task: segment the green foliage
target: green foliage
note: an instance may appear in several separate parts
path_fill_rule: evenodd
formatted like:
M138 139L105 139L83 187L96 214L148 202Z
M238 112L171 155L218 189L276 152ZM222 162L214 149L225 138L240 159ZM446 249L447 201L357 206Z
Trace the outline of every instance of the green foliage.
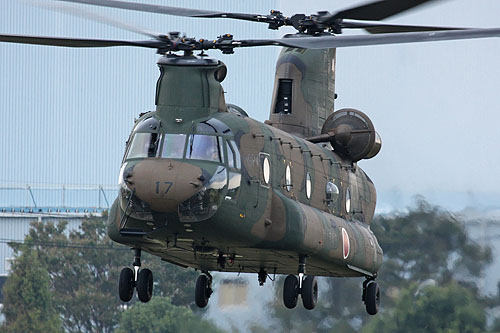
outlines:
M384 250L384 263L379 274L385 284L395 287L402 286L410 282L420 282L433 279L443 284L451 279L460 280L469 280L480 276L485 266L491 262L492 258L491 249L484 249L470 240L464 225L451 214L420 200L416 208L408 213L395 216L377 216L372 225L372 229Z
M30 251L36 254L41 266L48 272L48 283L53 299L53 306L61 318L63 329L68 332L112 332L119 323L123 310L122 303L118 297L118 279L120 271L124 266L131 266L133 259L133 252L127 247L112 242L106 235L106 217L91 217L83 220L79 229L68 232L66 221L55 224L51 222L33 222L24 244L10 244L16 252L22 255ZM142 265L153 270L155 279L155 296L170 296L174 305L188 306L194 304L194 284L197 274L191 269L186 269L163 262L158 258L143 252ZM27 262L18 262L26 269ZM135 300L128 304L134 305ZM7 281L13 279L12 275Z
M477 296L469 289L452 282L445 286L419 286L415 284L406 289L402 290L396 301L396 305L393 310L375 318L364 328L363 332L480 332L484 332L486 320L484 306L477 300Z
M220 332L211 322L201 319L198 315L194 314L189 307L174 306L171 302L169 298L163 297L155 297L148 303L135 305L122 314L119 328L115 331L118 333L139 332L145 333L154 332L203 332L205 333Z
M476 282L492 259L491 249L482 248L471 240L462 222L451 214L420 199L415 207L407 213L385 216L376 216L371 227L384 251L384 262L377 279L382 291L381 303L383 310L376 318L385 318L392 310L400 307L410 311L414 306L411 300L412 295L407 289L414 285L424 285L430 281L436 284L436 292L450 297L448 306L454 309L461 302L470 301L474 304L485 304L488 300L491 308L500 305L500 296L486 300L478 295ZM300 327L300 323L314 324L311 329L318 332L336 330L344 331L357 330L373 318L366 314L361 298L363 279L327 278L328 290L321 287L318 304L314 311L309 312L299 308L292 310L284 309L281 300L282 284L277 283L277 302L274 312L286 328L294 330ZM472 311L470 320L484 329L484 307L478 306ZM466 289L449 282L458 281L467 288L464 298L457 297L449 290ZM380 332L392 329L391 320L380 322L390 326L377 326ZM432 316L432 305L426 306L422 305L422 312ZM455 309L462 312L462 316L467 317L469 308L463 306ZM398 297L406 292L406 303L401 302Z
M199 274L194 269L181 267L161 261L160 258L151 255L147 253L142 254L143 267L149 267L153 272L153 276L155 279L154 296L160 296L169 297L173 305L195 307L194 298L195 283Z
M33 223L27 241L37 252L43 265L47 270L50 276L52 292L56 309L61 316L64 330L70 332L111 332L118 322L118 314L120 310L120 302L117 297L116 286L121 266L126 264L126 248L113 244L105 235L105 221L101 218L92 217L83 221L80 230L71 231L67 234L66 229L67 223L61 222L56 225L52 223Z
M295 310L285 309L282 303L282 283L276 281L277 296L270 309L274 317L273 321L284 331L347 332L363 329L367 331L416 331L421 330L451 332L457 331L472 332L485 329L485 307L492 308L500 305L500 294L489 298L478 297L475 282L491 259L491 251L480 247L471 241L462 223L452 215L421 201L416 208L405 214L376 217L371 227L384 250L384 263L377 279L382 290L382 313L375 317L368 316L361 301L361 279L347 279L335 278L323 279L317 307L314 311L303 310L300 302ZM144 304L132 300L126 310L117 295L118 274L123 266L131 266L133 255L129 248L114 243L106 237L105 217L84 220L79 230L68 232L66 223L33 223L25 245L11 244L17 254L13 266L13 272L4 288L6 320L3 331L57 331L61 329L70 332L112 332L118 327L118 332L163 332L216 331L215 327L192 312L196 272L165 263L158 258L143 252L142 264L155 272L155 296L150 303ZM259 332L263 330L256 322L251 331ZM330 288L323 288L326 280ZM499 320L493 327L500 327Z
M22 253L18 255L12 265L12 270L9 278L6 282L3 289L4 299L3 307L2 311L5 316L5 321L3 326L1 327L3 332L56 332L61 331L61 323L54 307L53 302L49 288L49 279L48 272L41 263L36 252L26 247Z

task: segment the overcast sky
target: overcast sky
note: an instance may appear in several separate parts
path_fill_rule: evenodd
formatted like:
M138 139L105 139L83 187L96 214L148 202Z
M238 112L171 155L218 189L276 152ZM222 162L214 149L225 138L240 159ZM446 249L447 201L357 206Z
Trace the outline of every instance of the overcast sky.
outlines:
M337 91L339 95L336 108L349 107L359 108L370 116L383 141L383 147L379 155L371 160L359 163L374 181L380 194L396 200L398 195L423 194L444 203L448 200L459 200L461 204L493 204L499 199L500 171L500 38L479 40L459 41L338 49L337 54ZM500 1L494 0L469 1L463 0L451 0L423 6L408 13L395 16L386 21L395 23L474 27L500 27ZM282 7L293 12L311 12L325 9L333 11L364 3L364 1L282 1ZM460 199L455 197L460 192Z
M358 108L370 116L383 140L383 149L375 159L359 162L376 184L380 203L395 207L404 206L413 194L422 194L442 204L454 201L455 205L482 204L491 205L500 199L500 128L500 38L489 39L338 49L337 54L337 108L348 107ZM110 184L115 183L123 150L134 116L143 111L154 108L154 86L157 75L156 56L152 51L121 48L113 50L74 50L1 44L0 49L0 105L3 116L0 153L5 157L0 166L0 181L61 183ZM274 62L279 49L238 50L230 57L210 52L228 64L228 77L223 84L230 102L242 105L251 116L263 121L268 117L274 73ZM28 33L44 35L142 39L135 34L40 9L12 0L6 0L0 13L0 31L8 33ZM392 18L387 22L474 27L499 27L500 0L467 1L466 0L440 1ZM159 15L97 9L102 13L159 31L180 30L198 37L212 38L217 34L232 32L239 38L261 38L275 35L262 25L244 22L171 18ZM363 3L359 1L283 1L275 3L263 0L242 4L227 0L204 2L189 0L152 0L143 2L204 9L265 12L274 7L289 15L300 12L307 14L320 10L337 10Z

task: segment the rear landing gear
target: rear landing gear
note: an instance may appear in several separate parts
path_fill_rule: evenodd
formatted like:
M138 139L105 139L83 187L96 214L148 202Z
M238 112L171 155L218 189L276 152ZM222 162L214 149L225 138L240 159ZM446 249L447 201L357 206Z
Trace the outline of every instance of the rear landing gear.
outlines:
M152 296L153 290L153 275L150 269L144 269L140 270L141 263L140 259L141 253L141 249L134 249L135 253L133 266L134 270L128 267L123 268L120 274L119 283L119 296L122 302L129 302L132 298L134 293L134 289L137 289L138 298L143 302L149 302Z
M210 297L213 292L211 287L212 283L212 277L209 272L205 271L204 274L199 276L196 282L195 293L195 302L198 307L203 308L207 306Z
M318 294L318 289L317 278L314 276L305 276L306 255L301 255L299 258L298 279L296 275L288 275L285 280L283 292L283 299L285 307L292 309L296 306L299 294L301 295L304 308L310 310L314 309L317 302Z
M380 289L377 283L373 279L369 278L363 282L363 291L362 300L365 304L366 310L369 315L373 315L377 314L379 310L380 298Z

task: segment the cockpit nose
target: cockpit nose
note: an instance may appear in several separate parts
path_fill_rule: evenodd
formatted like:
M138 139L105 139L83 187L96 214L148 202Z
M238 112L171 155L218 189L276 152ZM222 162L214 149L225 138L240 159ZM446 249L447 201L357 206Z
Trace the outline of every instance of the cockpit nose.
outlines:
M181 222L193 222L205 220L213 216L220 206L228 189L230 175L232 187L239 186L241 179L239 171L241 167L241 158L231 129L220 120L212 118L189 127L189 132L195 127L195 134L160 132L161 122L153 114L138 121L128 142L123 164L120 173L120 207L130 216L138 220L154 220L155 213L165 214L177 213Z
M211 175L198 166L171 159L146 159L132 163L124 163L120 172L120 181L123 189L131 191L135 197L144 203L152 210L161 213L169 213L176 212L178 206L198 192L210 178Z

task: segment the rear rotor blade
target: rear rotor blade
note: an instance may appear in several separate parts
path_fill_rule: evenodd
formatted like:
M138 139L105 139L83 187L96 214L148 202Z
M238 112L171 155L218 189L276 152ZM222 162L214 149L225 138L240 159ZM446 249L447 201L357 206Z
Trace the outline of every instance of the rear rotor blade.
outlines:
M348 19L363 20L376 21L384 19L415 7L434 0L383 0L356 7L352 8L335 13L329 20L342 19Z
M96 39L72 38L45 37L41 36L22 35L0 34L0 42L5 42L25 44L29 44L64 47L85 48L107 47L118 46L131 46L153 48L161 48L162 42L153 40L149 41L128 41L118 40Z
M344 20L341 24L342 29L346 28L363 29L367 31L372 34L391 33L416 32L435 31L458 30L465 30L469 28L451 27L427 26L406 25L378 23L379 22L364 22L360 21Z
M290 38L277 39L273 40L276 43L268 43L272 40L266 40L267 44L260 45L278 45L298 48L311 49L335 48L344 47L359 46L378 45L391 44L414 43L466 39L472 39L494 37L500 37L500 28L491 28L489 29L478 29L456 30L428 32L415 32L371 35L351 36L322 36L318 37Z

